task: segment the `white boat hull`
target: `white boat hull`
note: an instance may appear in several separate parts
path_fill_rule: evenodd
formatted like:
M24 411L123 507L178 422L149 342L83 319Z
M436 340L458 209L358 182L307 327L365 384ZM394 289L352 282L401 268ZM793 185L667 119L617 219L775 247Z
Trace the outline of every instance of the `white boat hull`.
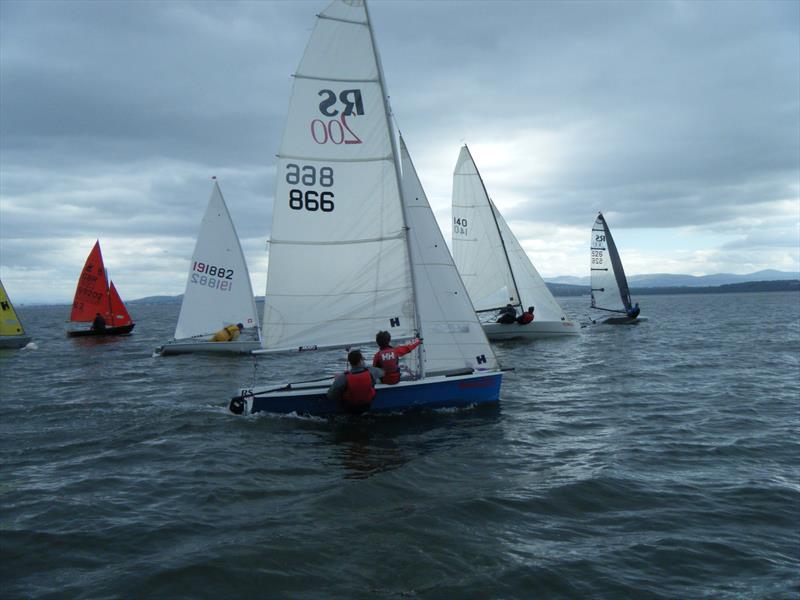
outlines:
M160 347L155 350L156 354L164 356L169 355L201 353L224 354L250 354L252 350L261 349L261 343L256 340L245 340L243 341L213 342L207 341L177 341L168 343Z
M518 339L525 339L529 340L542 338L575 335L579 334L579 327L575 322L564 320L566 321L537 321L524 325L515 323L511 324L489 323L483 324L484 331L490 340L495 341Z

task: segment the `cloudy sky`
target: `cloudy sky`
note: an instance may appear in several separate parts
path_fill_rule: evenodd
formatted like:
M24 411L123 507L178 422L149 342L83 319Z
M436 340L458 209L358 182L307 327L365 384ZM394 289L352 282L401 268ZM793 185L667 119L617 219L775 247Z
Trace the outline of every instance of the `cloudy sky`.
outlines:
M588 236L597 211L602 210L612 228L628 274L666 272L700 274L800 269L800 1L501 2L376 1L371 11L393 108L441 226L449 233L452 172L462 143L468 143L492 197L544 277L588 274ZM293 72L324 1L158 2L1 1L0 6L0 276L16 303L70 301L84 260L96 238L100 238L108 269L124 298L182 293L198 226L211 190L211 176L217 175L246 253L257 295L264 291L277 149L284 123Z

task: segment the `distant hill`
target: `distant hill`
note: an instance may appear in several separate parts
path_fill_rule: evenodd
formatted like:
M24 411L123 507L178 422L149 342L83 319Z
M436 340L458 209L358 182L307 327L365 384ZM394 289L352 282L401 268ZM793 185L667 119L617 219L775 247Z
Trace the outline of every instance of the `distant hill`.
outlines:
M677 294L718 293L788 291L800 290L800 277L793 279L766 280L760 281L749 281L717 285L696 286L680 285L670 285L648 286L629 280L632 295ZM547 281L546 285L554 296L561 297L587 296L591 293L588 283L581 285L562 283L554 283ZM181 304L183 294L174 296L159 295L146 297L129 301L128 304ZM264 302L264 296L256 296L256 302ZM671 276L675 277L692 277L690 276ZM777 271L768 271L769 274ZM655 276L641 276L645 277L657 277Z
M128 301L127 304L179 304L182 302L183 294L175 296L165 296L167 295L150 296L138 299Z
M786 280L800 280L800 272L787 272L775 270L763 270L748 274L716 274L701 276L674 274L663 274L629 275L627 278L630 286L643 288L652 287L702 287L719 286L738 283ZM589 276L582 277L568 276L561 276L553 278L546 278L547 283L589 286Z
M800 279L792 280L752 281L712 286L670 286L648 287L631 284L631 295L681 294L726 293L761 292L786 291L800 291ZM577 285L545 283L554 295L559 297L586 296L590 295L590 287L586 285Z

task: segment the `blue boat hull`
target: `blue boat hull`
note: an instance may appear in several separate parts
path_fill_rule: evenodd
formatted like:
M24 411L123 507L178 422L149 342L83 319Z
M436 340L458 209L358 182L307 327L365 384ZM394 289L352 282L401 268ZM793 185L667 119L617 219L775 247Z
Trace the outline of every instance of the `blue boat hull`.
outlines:
M369 410L370 413L390 413L426 409L453 408L498 403L502 372L493 372L451 376L437 376L418 381L401 382L395 385L377 385L375 398ZM327 386L291 386L267 392L253 392L247 389L231 400L230 408L233 413L254 413L263 411L287 414L292 413L325 416L346 413L338 401L328 399L326 395Z

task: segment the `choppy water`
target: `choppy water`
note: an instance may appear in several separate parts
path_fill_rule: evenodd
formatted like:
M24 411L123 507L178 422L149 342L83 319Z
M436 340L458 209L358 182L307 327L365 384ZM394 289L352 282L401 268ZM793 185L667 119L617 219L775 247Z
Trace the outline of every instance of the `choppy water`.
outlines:
M772 294L640 297L646 321L634 326L588 327L576 338L497 346L502 363L517 369L504 377L500 408L332 421L268 416L234 417L225 410L231 393L258 372L258 380L285 381L342 368L339 353L250 358L184 356L153 359L151 349L172 336L178 306L134 306L135 335L101 341L64 338L65 307L22 307L19 312L39 349L0 353L1 401L0 596L11 598L221 598L244 597L285 598L797 598L800 593L800 294ZM586 298L562 299L569 313L585 321Z

